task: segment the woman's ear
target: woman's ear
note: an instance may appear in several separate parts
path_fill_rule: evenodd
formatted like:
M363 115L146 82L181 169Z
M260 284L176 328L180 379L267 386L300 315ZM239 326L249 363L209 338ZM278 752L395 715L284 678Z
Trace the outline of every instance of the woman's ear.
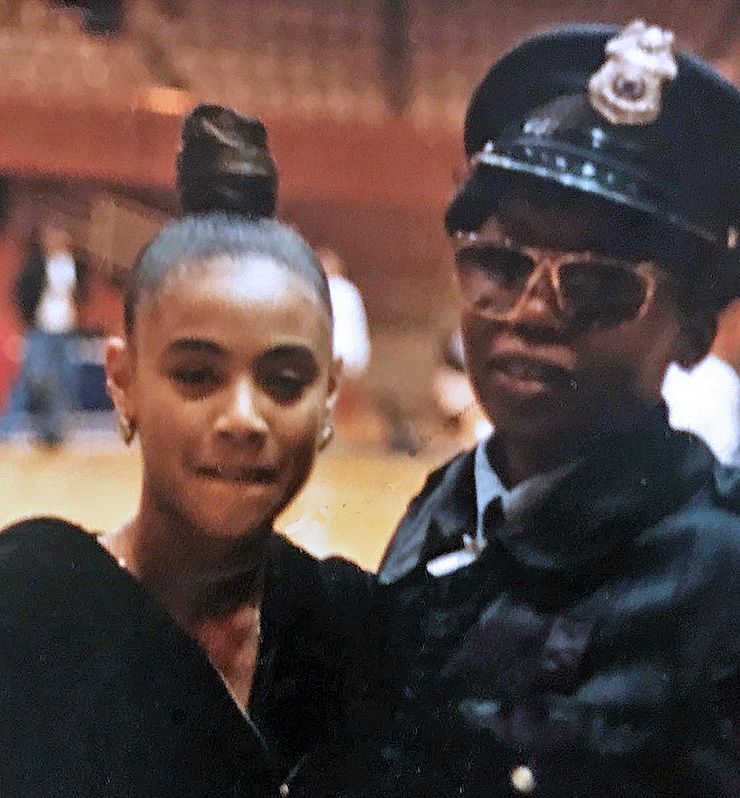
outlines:
M705 357L711 347L716 334L717 324L716 314L698 313L690 319L685 319L681 325L678 350L675 360L683 369L689 369Z
M328 393L326 407L327 418L333 419L341 387L341 381L344 363L341 357L335 357L332 361L329 372Z
M324 409L323 420L319 434L318 443L318 449L323 450L331 441L334 435L335 429L335 414L337 402L341 385L341 375L343 363L341 358L334 358L331 363L329 370L328 391L326 402Z
M134 366L133 355L129 343L122 338L114 337L107 341L105 355L106 387L120 418L135 424L136 416L136 408L132 390Z

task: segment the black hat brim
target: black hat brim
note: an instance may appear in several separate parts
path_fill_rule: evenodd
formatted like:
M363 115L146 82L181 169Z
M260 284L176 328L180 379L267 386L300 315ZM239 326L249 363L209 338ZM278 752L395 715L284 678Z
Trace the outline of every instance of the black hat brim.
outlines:
M445 218L447 233L479 230L489 218L505 216L507 206L529 207L531 211L530 228L536 230L542 209L547 208L579 215L583 222L578 231L578 237L569 241L568 236L572 231L563 228L561 242L554 241L551 227L541 242L531 241L527 243L561 244L561 248L589 249L618 257L643 258L666 262L689 263L710 256L713 250L709 243L696 236L695 230L685 228L677 216L672 222L665 213L648 203L638 206L635 199L610 190L590 180L572 175L557 175L530 164L513 162L505 167L477 166L465 184L461 186L449 206Z

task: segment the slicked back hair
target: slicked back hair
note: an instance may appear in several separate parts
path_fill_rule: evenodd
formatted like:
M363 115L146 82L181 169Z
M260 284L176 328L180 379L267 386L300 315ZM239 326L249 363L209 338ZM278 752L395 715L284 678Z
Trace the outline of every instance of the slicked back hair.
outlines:
M173 270L187 264L203 263L221 256L231 257L262 256L276 261L311 287L320 299L330 321L333 317L327 280L319 260L307 242L291 227L272 219L253 219L221 213L210 213L202 215L189 215L167 224L143 250L131 274L124 301L124 324L126 335L131 339L134 329L137 309L143 297L155 294Z

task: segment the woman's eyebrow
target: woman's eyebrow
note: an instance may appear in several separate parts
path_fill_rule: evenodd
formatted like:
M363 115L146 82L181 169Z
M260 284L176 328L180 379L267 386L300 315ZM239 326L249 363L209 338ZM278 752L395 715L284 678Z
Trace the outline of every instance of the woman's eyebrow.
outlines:
M281 344L270 348L265 354L266 356L289 357L308 357L315 360L313 352L309 346L298 344Z
M267 367L296 367L302 370L306 370L313 375L317 374L320 369L318 360L313 350L308 346L296 344L281 344L264 351L259 358L259 362Z
M267 364L293 364L303 368L308 368L313 372L317 371L319 367L316 355L310 347L304 345L292 344L281 344L271 348L264 352L259 358L260 362Z
M167 346L167 350L173 352L197 352L221 355L226 354L226 350L218 344L210 340L191 337L176 339Z

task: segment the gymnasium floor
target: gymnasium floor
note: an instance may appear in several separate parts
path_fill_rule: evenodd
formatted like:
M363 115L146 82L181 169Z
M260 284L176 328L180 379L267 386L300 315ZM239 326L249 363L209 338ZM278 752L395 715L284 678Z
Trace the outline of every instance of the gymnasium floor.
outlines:
M315 470L303 492L281 517L278 527L297 543L318 556L339 553L367 568L374 569L391 534L410 499L423 483L426 475L441 459L426 453L415 456L377 452L355 452L341 445L320 454ZM114 530L135 511L140 474L137 447L127 450L112 435L91 441L74 441L58 451L47 452L24 443L0 445L0 526L27 515L48 514L59 515L93 529Z

